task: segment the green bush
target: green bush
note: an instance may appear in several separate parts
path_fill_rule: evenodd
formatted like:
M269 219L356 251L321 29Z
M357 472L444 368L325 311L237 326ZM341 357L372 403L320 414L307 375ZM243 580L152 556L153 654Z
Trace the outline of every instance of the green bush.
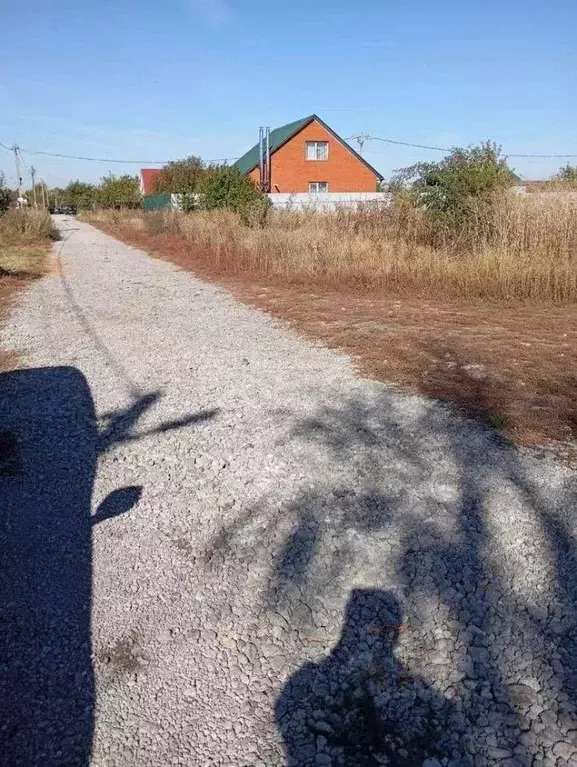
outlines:
M111 174L101 179L101 183L97 191L97 201L100 206L107 208L129 208L133 209L142 207L142 197L140 189L140 182L138 176L124 175L117 177Z
M238 213L245 225L252 226L263 226L270 204L268 197L257 187L251 179L244 175L236 168L232 166L221 165L209 167L200 179L198 187L200 207L205 210L228 209Z
M191 156L182 160L172 161L163 167L154 182L154 194L167 193L171 193L189 195L196 192L200 179L204 171L204 165L201 159L195 156Z
M0 215L5 212L9 209L14 196L14 194L11 189L8 188L5 183L5 179L2 173L0 173Z
M554 178L554 180L559 181L572 187L577 187L577 166L572 166L568 163L560 169Z
M80 210L91 210L96 206L98 195L98 187L93 184L76 180L69 183L65 189L61 190L54 190L53 198L57 197L59 205L75 205Z
M455 148L439 162L419 163L400 171L394 180L394 187L398 194L400 190L409 196L415 206L423 208L437 232L453 232L467 228L474 218L476 224L490 224L491 213L500 194L515 183L517 178L496 144L489 141L465 148Z

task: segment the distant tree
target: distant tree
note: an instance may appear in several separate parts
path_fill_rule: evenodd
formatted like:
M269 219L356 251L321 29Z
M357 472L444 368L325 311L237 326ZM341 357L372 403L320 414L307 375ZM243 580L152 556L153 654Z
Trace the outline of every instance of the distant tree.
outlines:
M459 228L472 216L478 217L489 213L498 195L516 182L517 177L501 155L501 148L493 142L488 141L468 148L455 148L439 162L419 163L398 172L392 183L393 189L407 191L415 205L424 209L432 221L443 228Z
M202 161L199 157L191 156L180 160L174 161L169 163L163 167L158 175L154 180L153 187L155 193L165 193L188 194L195 193L204 171L204 166Z
M0 215L6 212L9 208L15 196L14 192L6 185L5 176L1 171L0 174Z
M560 168L558 172L554 177L554 181L559 181L572 186L577 186L577 166L571 166L568 162L566 165Z
M207 210L228 209L237 212L245 224L252 225L263 225L270 203L269 199L253 181L233 166L219 165L207 168L199 183L198 188L200 207Z
M140 182L138 176L124 175L117 177L111 174L101 179L101 183L97 191L97 201L100 206L107 208L137 208L142 206L142 197L140 189Z
M56 200L57 204L62 205L74 205L80 210L90 210L96 205L97 201L98 190L96 185L78 180L69 183L65 189L54 189L50 196L52 201Z

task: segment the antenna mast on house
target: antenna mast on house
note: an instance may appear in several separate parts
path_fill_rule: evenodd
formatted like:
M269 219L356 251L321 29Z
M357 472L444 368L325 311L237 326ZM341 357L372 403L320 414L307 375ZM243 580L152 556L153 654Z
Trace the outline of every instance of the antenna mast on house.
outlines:
M262 190L264 190L265 180L264 157L264 130L262 126L259 129L259 183Z
M267 125L265 135L265 187L264 191L268 194L271 190L271 163L270 140L270 128Z
M356 140L359 146L359 154L362 155L363 147L366 140L371 138L371 136L365 133L361 133L354 136L351 136L351 140Z
M259 181L262 191L266 192L270 192L271 187L270 140L270 127L265 128L261 126L259 129Z

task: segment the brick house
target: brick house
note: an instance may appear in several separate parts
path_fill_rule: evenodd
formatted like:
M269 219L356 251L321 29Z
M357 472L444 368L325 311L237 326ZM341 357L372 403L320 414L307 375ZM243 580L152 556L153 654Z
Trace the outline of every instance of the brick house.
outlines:
M321 119L315 114L272 130L270 136L271 169L270 174L270 193L376 192L383 176L369 164ZM242 172L259 184L260 180L259 145L257 144L233 164Z
M161 172L161 168L144 168L140 170L141 182L140 181L141 193L144 195L150 195L154 194L154 184L156 179Z

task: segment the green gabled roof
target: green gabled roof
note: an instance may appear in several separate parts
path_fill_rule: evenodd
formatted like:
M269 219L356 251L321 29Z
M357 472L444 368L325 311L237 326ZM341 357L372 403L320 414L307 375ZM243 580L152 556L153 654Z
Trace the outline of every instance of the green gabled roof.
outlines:
M272 130L270 134L270 151L272 152L276 150L302 128L314 119L314 114ZM259 147L258 143L247 152L234 163L234 167L238 168L243 174L247 174L255 167L259 165Z
M270 134L270 149L271 153L275 151L309 123L315 120L326 129L329 133L349 150L362 163L375 174L378 179L382 180L383 176L360 155L343 139L337 134L320 118L315 113L306 117L272 130ZM242 174L246 174L259 165L259 146L258 143L235 162L233 167L238 168Z

